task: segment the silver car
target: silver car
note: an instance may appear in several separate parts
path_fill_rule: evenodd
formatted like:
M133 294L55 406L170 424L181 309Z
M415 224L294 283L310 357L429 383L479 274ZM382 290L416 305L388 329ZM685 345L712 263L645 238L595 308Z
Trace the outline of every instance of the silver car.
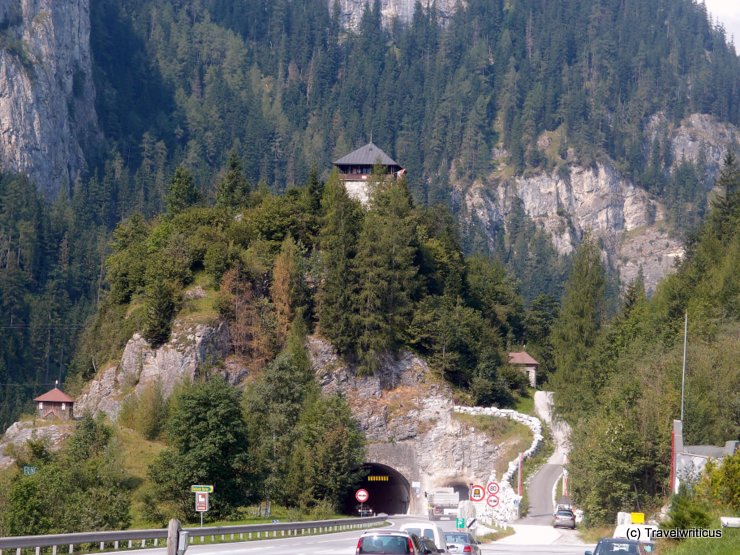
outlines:
M553 527L566 527L572 529L576 529L575 515L572 511L568 510L560 509L554 514L553 523Z
M480 543L470 533L463 531L456 531L454 532L445 532L445 538L448 552L451 554L462 554L481 555Z

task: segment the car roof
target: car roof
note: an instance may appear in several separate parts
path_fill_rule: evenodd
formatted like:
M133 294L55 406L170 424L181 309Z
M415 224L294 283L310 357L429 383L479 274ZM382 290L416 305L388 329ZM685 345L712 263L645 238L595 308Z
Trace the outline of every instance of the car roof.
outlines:
M409 533L403 530L368 530L362 533L363 536L374 535L393 535L402 536L406 537L411 535Z
M632 545L639 545L642 543L636 540L621 538L601 538L598 543L618 543Z

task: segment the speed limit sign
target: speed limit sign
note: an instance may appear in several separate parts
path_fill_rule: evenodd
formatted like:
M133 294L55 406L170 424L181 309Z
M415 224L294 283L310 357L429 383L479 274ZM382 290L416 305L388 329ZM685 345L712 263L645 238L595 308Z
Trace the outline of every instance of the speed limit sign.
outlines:
M488 493L493 495L497 494L500 490L500 486L498 482L494 481L492 481L487 484L487 491Z

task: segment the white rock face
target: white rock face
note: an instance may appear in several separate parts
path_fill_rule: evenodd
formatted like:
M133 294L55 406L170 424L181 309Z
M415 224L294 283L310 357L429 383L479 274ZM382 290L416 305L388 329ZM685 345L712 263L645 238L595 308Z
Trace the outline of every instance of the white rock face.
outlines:
M72 434L75 428L74 422L61 422L57 424L47 425L30 421L15 422L5 432L0 443L0 471L8 468L15 463L15 459L8 454L7 448L12 445L15 449L23 447L28 440L33 439L37 439L44 440L52 451L58 450L66 439Z
M394 18L407 22L411 21L414 11L414 6L417 1L426 9L435 3L439 16L443 19L452 15L459 0L386 0L381 0L381 12L384 24L388 24ZM373 6L373 0L328 0L330 9L335 3L339 4L342 20L346 27L356 29L360 21L366 5Z
M647 127L650 140L665 135L671 140L674 168L683 160L697 163L703 155L710 178L716 178L720 170L729 145L737 144L740 139L737 127L731 124L718 121L715 117L705 114L693 114L684 119L679 126L671 125L662 113L657 113L651 120Z
M115 420L119 413L122 400L129 394L140 394L149 384L159 381L162 386L164 395L169 396L178 382L187 379L193 379L198 369L203 363L221 361L229 354L230 346L227 326L224 322L216 326L211 326L202 324L184 325L176 321L173 326L173 333L169 342L156 349L152 349L144 338L136 333L128 342L124 350L120 363L103 369L94 380L88 383L74 404L74 414L77 418L89 410L95 414L103 412Z
M4 46L0 53L0 164L3 169L26 173L46 195L52 195L73 182L85 167L83 146L99 136L94 104L94 93L91 64L89 0L0 0L0 34Z
M479 181L461 194L465 213L469 216L474 214L489 232L492 245L495 226L506 221L517 199L521 201L528 216L551 236L554 247L561 254L570 254L587 231L605 239L609 255L619 269L623 284L629 283L643 266L647 290L652 290L660 279L674 267L674 257L682 255L681 243L668 235L667 231L660 225L664 212L662 205L654 200L643 190L633 185L610 166L599 164L594 168L572 167L568 177L543 173L529 177L516 177L505 183L484 183ZM649 233L651 242L643 239ZM623 242L627 244L624 249L619 250Z

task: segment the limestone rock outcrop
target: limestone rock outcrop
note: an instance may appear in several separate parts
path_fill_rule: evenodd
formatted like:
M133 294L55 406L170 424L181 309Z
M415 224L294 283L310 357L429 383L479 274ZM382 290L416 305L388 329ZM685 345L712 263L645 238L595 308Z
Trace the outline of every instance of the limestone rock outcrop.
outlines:
M428 491L436 487L485 480L490 476L502 452L501 446L491 442L486 434L473 429L454 417L452 391L441 379L435 379L425 361L405 351L395 360L388 358L375 376L360 376L340 359L329 342L317 336L308 339L308 348L314 372L325 393L339 392L347 399L367 438L369 462L379 462L400 470L409 481L419 482L421 491ZM426 510L422 499L411 499L411 512L422 513Z
M221 362L229 354L230 348L228 329L225 323L211 325L201 324L185 324L175 321L171 338L169 342L154 350L140 334L135 334L128 342L119 363L102 369L96 378L87 384L74 405L74 416L80 416L88 410L94 413L103 412L113 419L117 418L121 404L126 395L142 392L148 385L158 381L161 385L165 396L169 396L178 382L184 379L193 379L200 367L205 363ZM227 366L224 376L231 382L240 381L243 376L238 370Z
M572 163L567 171L557 170L513 177L505 180L479 179L469 186L458 185L453 192L453 199L467 222L478 221L493 247L496 233L506 222L516 203L520 202L529 217L550 235L554 247L561 254L571 253L585 233L590 232L602 240L605 255L611 266L619 271L622 286L632 282L642 267L647 291L653 290L660 279L674 270L677 261L683 254L682 242L665 222L665 206L606 162L600 162L589 168ZM707 172L706 179L711 185L718 174L728 147L738 142L738 130L734 125L720 122L708 115L692 114L678 125L670 124L663 114L655 114L646 129L646 149L654 139L670 141L674 168L683 160L695 162L703 160ZM508 154L495 148L493 156L504 161Z
M405 22L411 21L417 1L426 9L435 4L438 16L443 19L452 15L459 0L380 0L383 23L386 25L395 18ZM337 0L343 24L348 28L356 29L360 21L366 5L372 7L372 3L365 0ZM336 0L328 0L331 9Z
M27 420L14 423L6 430L0 442L0 470L8 468L15 463L15 459L9 451L23 447L28 440L35 439L45 441L50 450L55 451L59 449L63 443L73 432L75 428L75 423L68 421L50 424L46 421L33 421Z
M506 222L516 202L520 202L528 216L550 235L555 249L561 254L571 253L585 233L590 232L603 239L612 262L619 269L622 283L626 284L636 277L642 266L647 289L652 290L660 279L674 268L675 260L683 254L681 242L669 234L662 222L664 218L663 206L622 176L611 166L600 163L593 168L572 167L568 175L561 175L556 171L524 177L516 177L501 183L485 183L479 180L470 187L456 193L465 218L475 217L483 226L493 246L497 229Z
M0 0L0 165L2 169L26 173L47 196L52 196L62 188L70 186L86 167L84 149L100 137L95 110L90 44L90 0Z

